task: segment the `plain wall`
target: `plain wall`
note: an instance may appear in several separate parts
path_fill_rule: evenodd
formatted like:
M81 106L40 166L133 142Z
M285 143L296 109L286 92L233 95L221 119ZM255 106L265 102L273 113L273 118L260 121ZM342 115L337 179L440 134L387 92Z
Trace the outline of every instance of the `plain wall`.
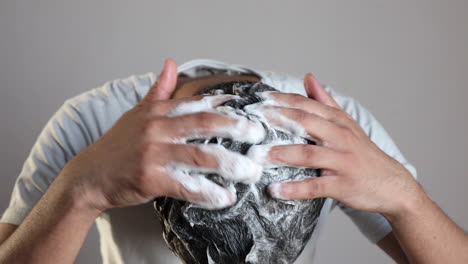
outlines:
M37 136L49 118L67 98L103 84L107 80L153 71L159 72L164 59L172 56L179 64L194 58L209 58L247 65L260 69L291 73L298 76L310 71L320 80L357 99L379 119L405 155L417 168L421 183L430 195L452 219L464 228L468 228L467 192L468 180L468 110L466 103L468 96L468 1L407 0L377 1L118 1L51 1L2 1L0 5L0 139L1 145L0 212L7 207L14 181ZM316 263L391 263L390 259L375 246L369 243L343 213L335 209L320 240ZM100 263L97 234L93 228L76 263Z

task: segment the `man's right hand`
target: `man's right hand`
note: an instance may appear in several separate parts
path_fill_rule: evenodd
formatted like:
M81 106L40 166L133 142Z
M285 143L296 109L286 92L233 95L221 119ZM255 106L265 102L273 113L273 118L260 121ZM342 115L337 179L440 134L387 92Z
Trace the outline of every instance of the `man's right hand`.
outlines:
M223 137L236 138L242 141L252 141L261 140L261 136L264 132L262 127L245 119L229 117L215 112L212 108L234 97L230 95L206 96L198 96L173 100L169 99L176 86L177 74L175 62L169 59L165 63L164 68L157 80L148 93L136 106L127 112L98 140L69 161L58 178L63 182L68 190L87 206L100 211L110 208L140 204L159 196L168 196L189 201L209 209L223 208L233 204L236 199L235 193L212 182L204 177L192 172L214 172L231 181L249 183L257 181L261 175L261 167L242 155L232 152L213 144L198 146L183 143L183 138L198 138Z

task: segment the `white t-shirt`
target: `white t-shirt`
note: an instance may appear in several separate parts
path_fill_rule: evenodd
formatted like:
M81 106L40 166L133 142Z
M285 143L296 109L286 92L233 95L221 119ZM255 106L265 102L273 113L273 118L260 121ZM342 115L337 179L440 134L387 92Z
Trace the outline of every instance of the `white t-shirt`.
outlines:
M39 136L30 153L15 184L9 206L2 216L0 222L18 225L22 222L69 160L104 134L117 120L121 115L130 109L143 98L157 77L153 72L139 76L132 76L126 79L120 79L105 83L104 85L67 100L51 118ZM96 219L97 226L100 236L101 251L104 263L182 263L169 250L162 237L162 231L151 202L143 205L107 210ZM211 60L194 60L179 66L178 71L189 76L198 76L208 73L209 69L225 71L225 74L252 73L258 75L262 82L284 92L304 94L303 80L289 75L254 70L240 65L233 65ZM325 86L326 90L334 97L338 104L356 120L368 135L381 149L401 163L416 177L416 172L413 166L406 161L390 137L374 117L354 99L343 95ZM340 208L346 213L371 242L376 243L392 230L389 223L379 214L353 210L340 204ZM331 209L337 204L333 199L327 198L320 215L319 220L311 240L296 263L311 263L317 238Z

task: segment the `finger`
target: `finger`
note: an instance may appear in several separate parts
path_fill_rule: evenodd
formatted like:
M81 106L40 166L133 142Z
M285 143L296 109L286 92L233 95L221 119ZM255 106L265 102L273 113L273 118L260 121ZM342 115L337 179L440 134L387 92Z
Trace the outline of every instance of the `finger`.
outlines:
M264 140L266 133L264 127L260 124L241 116L227 116L216 113L201 112L203 113L197 113L159 119L155 122L155 127L152 133L160 139L167 142L172 141L183 142L189 139L217 137L228 138L234 139L243 142L254 144L258 143Z
M153 105L151 113L154 116L159 116L163 115L168 116L177 116L190 113L201 112L208 111L206 112L214 111L214 108L230 100L240 98L236 95L232 95L225 94L221 95L198 95L190 97L181 98L169 100L165 100L159 101Z
M305 75L304 80L304 86L307 94L309 98L316 100L327 105L332 106L330 107L340 108L340 107L337 103L333 98L333 97L328 94L311 73L309 73Z
M345 157L342 152L328 148L315 145L299 144L294 145L255 145L250 148L246 155L257 163L267 168L276 167L289 166L309 168L314 168L327 169L336 172L341 171L343 166Z
M144 99L145 101L150 102L154 102L158 100L165 100L169 99L176 86L177 80L177 66L175 62L171 59L167 59L164 64L163 69L156 81L149 90L147 94Z
M261 177L263 168L245 156L235 152L230 151L221 146L212 144L206 145L195 145L173 144L168 144L166 150L166 171L170 174L176 171L194 172L215 173L229 182L239 182L248 184L257 182Z
M176 170L170 174L176 181L176 187L173 194L169 196L191 202L202 208L212 210L225 208L235 203L236 197L234 190L222 187L206 178L202 175L190 175L185 172Z
M317 115L309 113L299 109L283 107L263 105L258 105L254 111L253 108L248 108L248 111L267 120L270 125L279 130L282 130L296 135L301 137L308 138L322 145L337 145L340 141L342 128L339 126L344 126L344 124L338 124L325 119Z
M198 100L186 100L177 102L176 106L168 113L168 116L177 116L191 113L209 111L213 111L214 107L218 106L227 101L234 99L239 99L241 96L224 94L223 95L203 96Z
M289 200L297 200L312 199L316 198L325 197L335 198L339 194L340 188L340 180L338 176L324 176L320 177L309 178L301 181L280 182L270 184L267 188L268 193L273 197L278 199Z
M246 107L248 110L249 107L253 108L257 105L270 105L286 107L300 109L307 112L314 114L326 119L334 122L338 122L347 121L347 114L343 110L327 105L323 103L303 96L298 94L289 93L271 92L267 92L255 93L265 101L263 103L253 104Z

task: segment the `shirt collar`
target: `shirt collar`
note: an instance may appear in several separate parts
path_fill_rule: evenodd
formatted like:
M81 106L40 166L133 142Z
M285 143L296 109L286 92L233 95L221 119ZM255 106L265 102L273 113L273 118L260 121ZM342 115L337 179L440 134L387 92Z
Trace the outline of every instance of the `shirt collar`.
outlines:
M215 74L217 73L229 75L250 74L255 75L261 79L263 79L263 75L259 72L245 66L236 64L229 64L219 61L207 59L196 59L187 62L183 64L178 67L178 73L186 75L190 77L198 77Z

